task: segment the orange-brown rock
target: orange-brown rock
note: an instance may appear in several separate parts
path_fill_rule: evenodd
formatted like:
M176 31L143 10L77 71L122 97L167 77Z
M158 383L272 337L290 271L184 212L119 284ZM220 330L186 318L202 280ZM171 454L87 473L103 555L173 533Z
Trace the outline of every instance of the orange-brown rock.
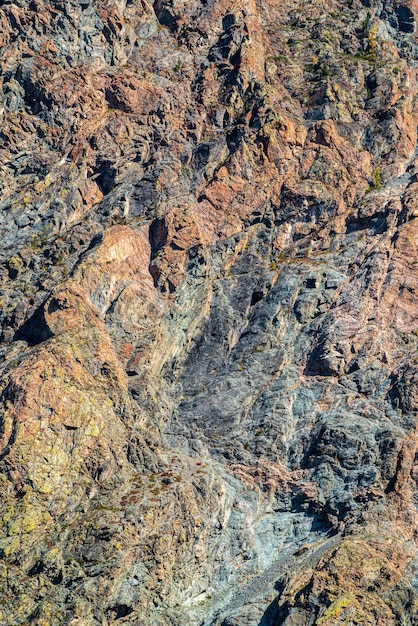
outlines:
M0 6L0 234L0 623L4 625L300 626L355 624L416 626L418 620L417 545L418 274L416 0L243 0L73 1L16 0Z

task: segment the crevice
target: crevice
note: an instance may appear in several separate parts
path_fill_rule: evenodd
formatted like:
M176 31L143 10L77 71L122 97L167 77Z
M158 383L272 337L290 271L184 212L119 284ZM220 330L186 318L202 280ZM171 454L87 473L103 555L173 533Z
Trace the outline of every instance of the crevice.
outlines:
M412 11L406 5L401 5L396 8L396 13L398 21L400 31L406 33L413 33L415 29L415 24L414 15Z
M32 347L37 345L53 337L53 334L47 324L45 319L44 310L44 304L42 304L29 319L25 321L23 325L16 331L13 340L24 340ZM52 300L49 305L50 310L54 305L54 300Z
M172 32L176 32L178 27L177 26L177 16L174 15L163 5L168 4L162 0L156 0L153 4L153 9L156 16L158 20L161 25L166 27Z
M114 607L110 608L108 612L114 614L113 619L117 620L126 617L132 613L134 609L130 606L125 604L121 604L119 605L115 605Z

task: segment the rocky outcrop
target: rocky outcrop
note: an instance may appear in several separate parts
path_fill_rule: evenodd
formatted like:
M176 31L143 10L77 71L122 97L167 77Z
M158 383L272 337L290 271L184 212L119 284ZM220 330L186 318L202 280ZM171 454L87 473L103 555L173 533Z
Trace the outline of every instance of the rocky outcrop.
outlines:
M4 624L71 625L253 626L417 623L417 403L418 394L417 217L416 3L373 0L282 1L131 1L53 2L17 0L0 6L0 133L1 280L0 489L0 622Z

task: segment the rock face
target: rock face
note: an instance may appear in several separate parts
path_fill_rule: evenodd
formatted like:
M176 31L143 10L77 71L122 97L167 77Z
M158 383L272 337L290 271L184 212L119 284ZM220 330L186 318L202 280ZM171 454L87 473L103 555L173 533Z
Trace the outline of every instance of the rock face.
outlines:
M418 624L418 190L416 28L418 5L414 0L161 0L17 1L0 5L0 204L1 210L0 299L0 621L1 625L309 626Z

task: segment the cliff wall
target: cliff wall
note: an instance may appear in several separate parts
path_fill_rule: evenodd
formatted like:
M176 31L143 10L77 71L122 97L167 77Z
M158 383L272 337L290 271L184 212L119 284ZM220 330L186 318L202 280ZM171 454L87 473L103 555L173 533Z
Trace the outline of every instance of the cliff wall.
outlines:
M413 0L217 0L119 0L17 0L0 4L0 237L0 354L0 623L6 626L92 626L120 624L158 626L418 625L418 360L417 3Z

